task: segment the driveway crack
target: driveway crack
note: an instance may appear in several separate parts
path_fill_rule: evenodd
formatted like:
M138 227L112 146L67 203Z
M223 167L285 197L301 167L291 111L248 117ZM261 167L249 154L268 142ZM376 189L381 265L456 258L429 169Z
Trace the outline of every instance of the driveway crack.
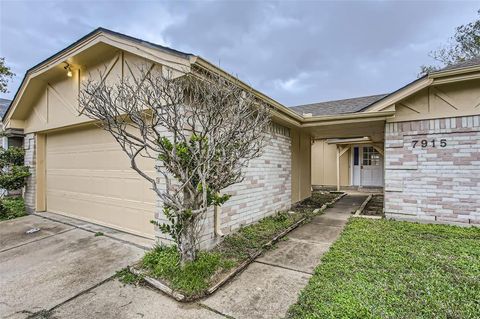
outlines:
M237 319L229 315L223 313L202 303L197 303L197 305L207 310L224 317L224 318L231 319Z
M254 262L270 266L292 271L305 274L312 276L313 274L313 273L300 270L291 268L289 267L278 265L262 261L256 260Z

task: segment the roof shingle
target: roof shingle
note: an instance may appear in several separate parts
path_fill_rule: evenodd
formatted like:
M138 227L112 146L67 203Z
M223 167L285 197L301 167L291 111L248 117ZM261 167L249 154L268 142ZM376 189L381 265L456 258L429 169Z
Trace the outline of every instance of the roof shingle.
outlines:
M0 119L3 118L3 117L7 110L11 102L11 100L0 98Z
M309 104L296 106L291 107L292 110L302 115L305 113L310 113L314 116L331 115L354 113L358 112L364 109L370 105L378 101L389 94L378 94L380 95L375 95L339 100L329 101Z
M464 68L476 66L480 65L480 56L468 60L449 65L439 70L438 72L446 71Z

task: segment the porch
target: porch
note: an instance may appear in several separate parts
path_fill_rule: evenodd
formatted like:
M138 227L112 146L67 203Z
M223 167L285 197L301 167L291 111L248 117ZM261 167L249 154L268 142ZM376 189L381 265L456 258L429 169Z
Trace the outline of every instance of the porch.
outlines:
M309 127L308 131L312 137L311 158L312 188L317 189L350 189L382 192L384 184L384 139L385 119L363 119L363 121L342 123L320 123Z

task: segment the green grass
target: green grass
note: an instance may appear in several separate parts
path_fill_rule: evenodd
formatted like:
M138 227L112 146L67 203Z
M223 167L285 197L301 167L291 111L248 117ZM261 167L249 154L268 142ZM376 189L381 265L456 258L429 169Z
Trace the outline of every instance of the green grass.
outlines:
M188 262L181 266L180 263L180 257L175 247L157 246L143 257L142 262L142 266L149 270L149 275L161 279L166 280L173 289L181 292L189 296L199 295L209 287L212 277L218 272L229 269L234 266L234 262L226 258L219 253L203 251L199 252L197 258L194 262Z
M141 262L141 266L146 269L149 275L167 282L171 288L180 292L189 297L203 295L206 290L213 284L220 274L229 270L238 265L249 257L250 255L259 250L277 234L290 226L301 218L301 214L291 214L283 212L273 216L267 217L255 224L242 228L237 232L231 235L225 237L224 241L211 251L199 251L197 258L194 262L187 262L184 266L180 265L180 258L179 254L174 246L158 246L144 256Z
M324 256L306 288L302 291L296 304L291 307L288 314L288 318L480 318L480 229L438 225L429 225L381 220L374 220L354 218L347 225L341 236Z
M239 262L245 260L260 249L278 234L292 225L303 217L303 215L299 213L292 214L285 212L281 212L276 215L267 217L261 220L257 223L246 227L241 228L238 232L226 237L224 240L215 250L220 252L228 258L234 259Z
M23 198L19 197L4 197L0 202L0 220L8 220L24 216L26 215L26 211L24 202Z
M139 276L131 272L130 272L128 268L125 268L121 270L116 272L116 276L119 280L121 282L125 284L136 284L140 282L142 278Z
M338 195L322 194L318 195L314 194L314 199L308 199L310 205L304 206L300 205L294 212L283 212L264 218L256 223L241 228L237 231L225 237L223 241L211 251L200 251L196 261L180 265L180 257L175 247L158 246L144 256L141 262L141 267L151 276L163 281L172 288L188 297L204 296L206 290L211 286L229 270L237 266L258 252L269 248L264 246L283 231L304 217L311 218L313 209L319 207Z

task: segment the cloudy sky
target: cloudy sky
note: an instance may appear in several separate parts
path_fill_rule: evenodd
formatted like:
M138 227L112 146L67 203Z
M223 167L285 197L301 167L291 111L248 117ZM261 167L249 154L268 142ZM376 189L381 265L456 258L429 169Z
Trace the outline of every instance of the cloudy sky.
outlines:
M197 1L193 2L175 1L12 1L0 0L0 54L17 75L10 85L10 93L0 96L11 99L27 69L65 47L92 30L100 26L180 50L199 55L216 64L287 106L390 92L415 79L420 65L433 63L427 53L446 42L457 26L476 19L480 2L386 1L355 2L295 1Z

